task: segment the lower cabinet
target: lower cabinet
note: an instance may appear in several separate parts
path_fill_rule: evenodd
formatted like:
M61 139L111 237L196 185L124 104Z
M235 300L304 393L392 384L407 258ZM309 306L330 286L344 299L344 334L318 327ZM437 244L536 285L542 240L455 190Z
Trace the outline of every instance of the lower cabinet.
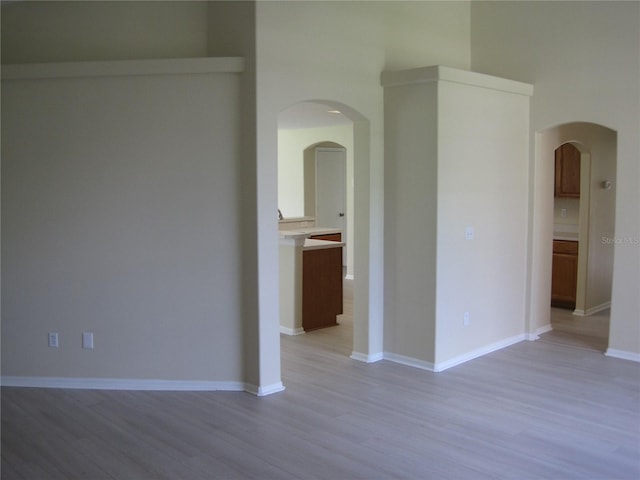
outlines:
M553 245L552 279L551 294L551 306L575 309L577 282L578 252L578 242L574 241L554 240Z
M331 248L315 249L303 251L302 314L302 325L304 330L308 331L338 324L336 316L343 313L342 254L342 247Z

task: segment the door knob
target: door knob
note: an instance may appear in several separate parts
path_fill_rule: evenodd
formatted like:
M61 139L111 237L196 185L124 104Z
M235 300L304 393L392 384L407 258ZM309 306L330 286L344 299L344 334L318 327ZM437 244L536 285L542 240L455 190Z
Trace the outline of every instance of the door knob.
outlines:
M346 215L342 212L340 212L339 215L340 217L344 217Z

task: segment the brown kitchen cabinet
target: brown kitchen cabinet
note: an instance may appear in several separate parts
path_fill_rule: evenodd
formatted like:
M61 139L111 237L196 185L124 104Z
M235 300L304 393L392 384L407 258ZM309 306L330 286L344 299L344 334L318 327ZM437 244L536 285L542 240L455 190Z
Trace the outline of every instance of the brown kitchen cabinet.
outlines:
M557 197L574 198L580 198L580 153L578 149L571 144L567 143L562 145L555 150L555 182L554 195Z
M337 315L343 314L343 284L342 261L342 247L337 247L303 250L302 311L302 327L306 331L337 325Z
M551 305L557 307L566 308L575 309L577 282L578 252L578 241L554 240L553 245L552 277L551 296Z

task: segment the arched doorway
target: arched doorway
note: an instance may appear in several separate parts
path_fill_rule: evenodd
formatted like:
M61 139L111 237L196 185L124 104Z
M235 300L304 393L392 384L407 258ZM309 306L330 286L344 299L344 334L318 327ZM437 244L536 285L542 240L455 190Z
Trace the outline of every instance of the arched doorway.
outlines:
M352 161L347 163L347 215L349 223L347 229L350 233L351 243L353 247L353 345L350 357L363 361L375 361L371 354L373 340L382 338L382 321L376 321L378 315L370 315L371 304L377 302L379 298L370 296L370 250L369 155L370 133L369 121L354 109L339 102L327 100L310 100L296 103L282 110L278 116L279 136L282 125L286 125L300 129L330 128L330 115L342 115L348 124L350 140L341 140L335 137L328 137L324 134L316 138L316 142L328 140L347 147L347 151L352 154ZM349 195L350 188L353 193Z
M565 221L561 217L563 210L571 210L571 206L557 201L557 196L554 191L556 168L556 150L563 145L570 144L580 152L581 162L581 189L585 191L575 202L575 223L573 232L579 244L579 251L575 310L570 313L570 317L590 316L610 308L613 271L613 246L602 239L614 238L616 157L617 153L617 132L603 126L584 122L574 122L548 128L536 134L532 215L531 220L532 248L529 333L533 338L553 328L550 308L552 280L554 240L558 238L558 233L566 233ZM607 349L605 344L600 349Z

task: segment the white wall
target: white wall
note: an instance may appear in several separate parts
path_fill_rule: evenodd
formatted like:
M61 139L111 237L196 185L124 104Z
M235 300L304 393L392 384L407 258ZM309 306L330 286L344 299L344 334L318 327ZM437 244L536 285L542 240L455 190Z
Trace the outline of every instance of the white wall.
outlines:
M385 358L436 370L442 369L486 351L524 338L527 212L528 148L528 114L530 87L450 69L430 68L383 76L385 91L385 154L388 161L385 168ZM474 228L474 240L465 239L466 227ZM470 312L470 325L463 325L464 312Z
M439 86L438 165L438 204L436 365L440 364L496 344L518 338L524 334L526 257L526 226L528 167L528 128L529 96L484 88L441 82ZM465 240L465 230L469 226L474 228L474 240ZM470 312L470 326L463 326L463 312Z
M247 280L255 278L255 265L246 234L247 171L240 162L255 143L245 112L245 99L255 98L236 75L200 75L67 79L3 83L3 192L3 276L2 335L3 375L83 376L208 382L209 386L259 385L256 324L248 321L257 295ZM55 62L201 57L215 52L208 2L18 2L2 5L2 63L46 62L55 71ZM243 16L234 33L250 43L255 26ZM80 332L94 330L96 349L80 350ZM46 348L46 331L60 332L60 348ZM226 56L242 54L232 42L219 47ZM239 107L243 105L243 141L238 147ZM249 22L249 30L238 27Z
M3 64L19 63L81 61L128 59L201 57L207 55L207 2L183 1L79 2L40 1L36 2L16 2L2 6L2 34L1 51Z
M544 320L547 272L539 268L546 253L543 246L546 233L540 224L539 216L552 215L545 205L546 193L542 184L545 180L542 158L535 149L534 134L550 127L573 122L589 122L607 127L617 132L617 176L615 236L620 239L630 239L628 243L615 246L610 338L609 348L613 354L626 352L636 359L640 351L640 301L637 291L640 280L640 249L634 240L640 238L639 188L640 128L640 3L605 1L601 2L471 2L471 23L472 67L476 71L509 77L536 84L531 106L531 149L532 194L530 199L531 263L531 291L530 328L534 331Z
M243 1L214 1L208 3L208 54L214 56L243 56L246 69L241 77L242 91L240 102L242 139L238 164L240 183L238 198L240 205L242 233L242 287L244 299L242 306L244 349L243 361L246 382L255 387L255 393L262 395L281 390L282 386L280 370L279 317L273 309L273 292L269 289L278 277L271 270L277 267L277 255L260 255L264 248L261 242L277 241L268 234L275 219L275 206L271 210L271 216L265 215L265 206L260 204L259 178L265 175L257 161L257 142L256 57L256 15L255 2Z
M385 221L385 303L384 347L385 352L434 364L435 357L436 293L438 177L438 106L437 83L414 85L401 85L385 88Z
M277 286L277 225L273 212L277 203L276 157L277 112L301 100L327 99L336 102L354 121L355 210L362 212L355 228L362 242L355 268L362 273L356 285L356 350L366 355L382 351L382 285L383 217L382 92L378 77L382 70L440 63L467 69L470 61L470 2L257 2L195 2L76 2L70 3L18 2L2 6L3 62L110 60L138 58L195 57L205 55L244 55L247 72L242 75L241 115L242 139L235 175L240 185L233 194L240 205L241 282L242 300L239 310L242 320L243 354L225 359L231 370L241 364L245 381L261 390L264 386L276 388L280 382ZM370 321L374 328L362 325ZM136 361L146 361L142 354ZM256 100L256 80L259 94Z
M469 2L257 2L257 18L258 159L259 169L258 201L260 216L267 219L260 240L260 249L267 258L272 258L265 271L266 275L277 273L276 219L273 215L277 202L277 113L298 102L310 100L333 101L354 121L355 229L356 242L355 249L354 351L367 360L382 354L383 151L382 94L379 77L385 66L399 68L440 63L465 68L469 66ZM263 309L277 318L276 282L265 281ZM273 239L267 236L268 231L273 231Z
M11 80L2 81L3 208L2 225L3 286L2 323L2 372L4 376L227 382L242 384L242 331L240 274L237 267L241 260L237 168L239 133L237 127L239 91L238 74L159 75ZM95 350L81 349L81 332L95 333ZM46 337L51 330L60 334L60 348L47 348ZM48 72L59 64L49 64Z
M554 197L554 224L565 225L571 225L577 227L579 223L580 209L580 199L574 198L570 198ZM563 214L562 210L565 210L565 215L563 218Z
M304 170L303 153L305 149L313 145L324 142L331 142L339 144L346 149L347 159L347 185L350 191L346 194L352 196L353 168L353 127L349 125L341 125L343 126L293 129L278 129L278 204L285 217L299 217L304 216Z

